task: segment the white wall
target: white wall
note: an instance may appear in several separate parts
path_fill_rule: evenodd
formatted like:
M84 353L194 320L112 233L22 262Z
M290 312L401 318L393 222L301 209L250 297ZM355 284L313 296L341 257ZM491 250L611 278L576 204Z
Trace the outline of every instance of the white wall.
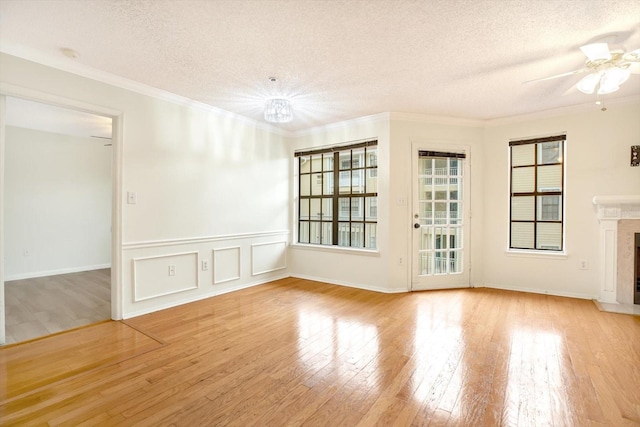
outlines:
M295 150L309 149L364 140L378 140L378 214L377 237L378 250L375 252L352 249L321 248L305 245L296 245L297 236L294 231L291 237L294 242L290 248L290 273L294 276L361 288L387 292L395 291L389 285L388 278L389 250L389 177L389 114L381 114L313 129L299 134L294 138L290 156L293 157ZM297 230L294 213L297 208L296 190L297 174L291 182L291 230ZM292 177L294 170L294 165L292 161Z
M289 213L290 152L285 137L274 128L223 112L173 98L149 96L3 54L0 58L0 83L10 88L21 87L30 91L97 106L122 113L121 127L122 181L120 190L122 207L122 247L115 250L122 259L121 285L123 318L286 276L286 243L288 239ZM237 279L214 284L212 266L204 272L201 267L186 263L177 255L195 251L199 262L206 259L213 260L213 249L240 246L239 260L241 276ZM134 294L155 295L153 277L162 279L160 296L137 301ZM137 193L137 204L126 204L126 195L129 191ZM138 262L134 273L135 259L158 257L165 262ZM179 259L175 276L168 276L167 267ZM251 256L266 256L257 270ZM256 244L275 243L262 250L252 253Z
M471 248L468 252L471 258L470 285L476 285L482 282L482 264L481 260L483 236L482 224L483 190L482 176L483 168L483 128L479 122L448 120L416 115L393 114L391 124L391 153L390 166L391 170L390 243L388 250L392 255L389 266L390 273L389 282L394 288L407 290L410 285L412 276L411 265L412 253L411 240L414 232L412 226L414 222L413 218L411 189L413 185L412 152L412 143L436 144L440 146L469 146L470 153L466 161L470 162L471 188L464 191L470 191L472 216L469 228ZM407 200L404 205L398 203L398 199ZM397 261L401 257L407 261L401 264Z
M640 103L628 105L610 105L605 113L595 106L586 112L491 125L485 130L484 171L484 281L487 286L589 298L598 297L598 224L592 198L597 195L640 195L640 168L630 168L630 146L640 143ZM523 255L508 254L509 189L508 140L555 134L567 132L566 179L565 197L566 257ZM589 270L579 270L579 260L587 260Z
M111 147L105 147L103 140L77 137L8 126L6 130L5 162L5 198L4 202L5 224L5 280L12 280L108 267L111 261Z

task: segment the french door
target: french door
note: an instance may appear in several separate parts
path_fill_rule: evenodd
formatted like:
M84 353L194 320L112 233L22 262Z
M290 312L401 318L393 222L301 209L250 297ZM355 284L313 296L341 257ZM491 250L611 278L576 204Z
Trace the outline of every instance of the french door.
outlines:
M468 186L469 172L467 154L468 150L462 149L456 150L414 145L413 156L413 213L412 242L413 246L412 269L412 290L420 290L465 287L469 287L469 207Z

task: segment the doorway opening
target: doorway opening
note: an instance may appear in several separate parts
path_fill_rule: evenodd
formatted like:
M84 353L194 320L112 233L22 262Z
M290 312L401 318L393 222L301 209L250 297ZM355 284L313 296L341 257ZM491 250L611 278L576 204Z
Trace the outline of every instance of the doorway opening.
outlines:
M3 152L3 236L4 334L6 344L24 341L112 318L112 277L111 272L114 243L112 235L114 189L113 146L112 142L114 121L112 117L52 105L7 95L5 102Z

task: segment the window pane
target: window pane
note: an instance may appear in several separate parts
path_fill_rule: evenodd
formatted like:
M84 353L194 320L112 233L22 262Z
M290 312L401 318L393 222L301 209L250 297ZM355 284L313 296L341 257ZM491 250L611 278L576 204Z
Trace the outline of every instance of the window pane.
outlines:
M366 166L369 167L373 167L377 166L377 149L373 148L367 148L367 162Z
M352 197L351 200L351 220L363 221L364 219L363 215L364 215L364 197Z
M309 196L310 194L310 175L301 175L300 178L300 187L299 191L301 196Z
M323 222L322 225L322 234L321 243L325 245L332 245L332 223L328 222Z
M340 166L340 170L352 169L351 168L351 152L352 151L348 150L344 152L340 152L339 157Z
M319 222L310 222L310 242L308 243L315 244L319 244L321 241L321 223Z
M377 193L377 169L367 169L366 176L367 176L366 187L366 192L369 193Z
M538 164L561 163L561 141L555 141L551 142L542 143L538 144Z
M352 187L351 194L360 194L364 193L365 188L364 187L364 180L365 170L354 170L352 173Z
M310 171L310 165L311 165L310 161L310 157L306 156L301 156L300 158L299 156L300 173L309 173Z
M329 195L333 194L334 181L333 176L333 172L326 172L322 175L324 176L323 187L323 194L325 195Z
M311 171L314 172L320 172L322 167L322 155L313 155L311 158Z
M333 154L324 154L323 156L324 162L323 169L325 172L329 171L333 171L333 162L334 158Z
M562 227L560 223L545 223L539 222L537 225L537 237L536 242L537 245L536 249L548 249L559 250L561 249L562 235Z
M561 196L557 196L538 196L537 213L537 220L542 221L558 221L562 219L562 210L560 200Z
M299 214L301 220L308 220L309 218L309 199L301 199L300 202L300 210Z
M511 216L512 220L525 221L530 221L534 220L534 196L515 196L511 198Z
M366 223L365 226L365 247L369 249L376 249L377 245L377 224Z
M302 243L309 243L309 223L307 222L300 222L299 227L299 242Z
M339 198L339 219L342 220L349 220L350 216L350 199L348 198Z
M338 245L341 246L349 246L350 238L350 224L347 222L340 222L338 225Z
M350 171L342 172L342 170L339 174L339 190L340 194L349 194L351 191L351 173Z
M368 221L377 219L377 197L369 197L367 198L366 199L366 204L365 208L366 214L366 220Z
M358 149L352 151L352 167L353 169L358 168L364 168L365 164L365 153L364 149Z
M535 167L524 167L520 168L512 169L512 179L511 188L512 193L517 193L534 192L534 175Z
M562 165L553 165L551 166L542 166L538 167L537 176L537 191L541 192L552 191L560 191L562 188Z
M530 249L534 248L534 223L511 223L511 247L515 248Z
M511 160L511 165L514 166L532 165L535 164L535 144L528 144L524 145L511 146L511 150L512 157Z
M364 223L351 223L351 247L364 247Z
M322 175L324 174L319 173L315 173L311 175L311 194L314 195L321 195L322 193Z
M320 220L321 218L321 199L313 198L315 199L310 199L310 219L314 220Z
M331 220L333 217L333 200L330 198L323 198L322 201L322 219L325 220Z

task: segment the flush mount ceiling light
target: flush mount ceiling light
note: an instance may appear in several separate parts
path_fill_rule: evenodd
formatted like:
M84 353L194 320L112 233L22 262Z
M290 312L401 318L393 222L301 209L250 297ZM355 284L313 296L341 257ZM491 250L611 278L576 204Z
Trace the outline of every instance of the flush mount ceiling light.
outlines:
M292 121L293 117L292 112L291 103L289 100L282 98L273 98L267 100L265 104L264 117L266 121L274 123L286 123Z

